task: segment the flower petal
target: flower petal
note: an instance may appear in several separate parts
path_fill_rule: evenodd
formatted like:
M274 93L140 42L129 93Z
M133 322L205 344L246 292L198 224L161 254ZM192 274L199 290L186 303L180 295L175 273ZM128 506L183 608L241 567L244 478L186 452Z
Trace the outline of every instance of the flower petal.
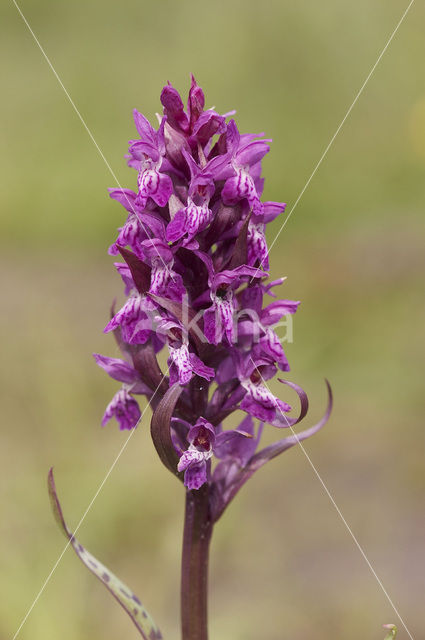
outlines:
M167 117L167 121L174 127L183 131L187 131L189 126L188 118L184 111L184 106L180 95L174 87L170 84L166 85L161 92L160 100L164 108L164 113Z
M138 378L137 372L126 362L120 359L107 357L100 354L93 353L93 357L95 358L96 363L106 371L110 377L123 383L131 384L135 382Z
M207 464L205 460L195 463L190 464L186 469L184 476L184 484L188 490L198 490L207 480Z
M140 409L137 402L129 393L126 389L120 389L114 396L108 405L104 414L101 424L104 426L114 417L115 417L119 425L120 430L130 430L136 427L140 419L141 415Z

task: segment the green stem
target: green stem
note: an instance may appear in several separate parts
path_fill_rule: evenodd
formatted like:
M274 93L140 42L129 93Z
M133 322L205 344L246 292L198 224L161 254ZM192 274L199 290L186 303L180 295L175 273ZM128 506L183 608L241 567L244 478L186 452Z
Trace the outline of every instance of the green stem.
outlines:
M213 526L210 515L209 502L209 484L204 484L200 489L186 492L186 501L182 557L181 598L181 608L182 640L208 640L207 613L208 581L208 566L209 548Z

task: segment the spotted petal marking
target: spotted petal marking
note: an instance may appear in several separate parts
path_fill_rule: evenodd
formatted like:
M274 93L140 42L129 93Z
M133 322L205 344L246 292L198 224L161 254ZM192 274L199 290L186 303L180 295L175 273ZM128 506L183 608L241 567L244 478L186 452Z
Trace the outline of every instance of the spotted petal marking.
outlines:
M136 595L111 572L81 545L69 529L64 519L62 509L57 496L53 473L53 469L51 468L48 475L48 489L54 515L56 520L78 556L84 564L106 587L128 614L137 628L144 640L162 640L162 635L157 626Z

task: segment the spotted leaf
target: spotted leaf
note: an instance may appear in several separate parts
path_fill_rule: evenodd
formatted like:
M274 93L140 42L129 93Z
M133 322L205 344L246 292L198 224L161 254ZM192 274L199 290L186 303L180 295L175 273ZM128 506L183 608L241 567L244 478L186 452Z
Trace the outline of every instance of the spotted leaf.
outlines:
M113 596L129 615L142 637L146 640L162 640L162 634L151 617L146 610L137 596L108 569L83 547L75 537L66 524L56 490L53 473L53 469L50 469L48 476L48 489L53 511L55 518L77 555L84 564L106 587Z

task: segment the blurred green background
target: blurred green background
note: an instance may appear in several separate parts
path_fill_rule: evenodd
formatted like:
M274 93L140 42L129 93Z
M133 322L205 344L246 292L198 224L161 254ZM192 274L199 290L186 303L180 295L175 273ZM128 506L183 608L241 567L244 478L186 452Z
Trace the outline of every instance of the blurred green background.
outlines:
M336 407L327 428L306 444L306 450L415 638L425 638L423 608L425 587L424 516L424 268L425 78L424 5L416 2L271 252L272 276L289 276L281 295L303 300L294 322L294 343L287 347L293 378L310 392L311 422L322 414L325 402L324 375L331 379ZM44 479L52 464L68 524L75 527L127 436L111 424L102 431L99 418L117 386L93 365L92 351L115 355L113 340L102 334L111 300L122 290L106 250L124 216L121 208L106 196L113 179L11 1L1 3L1 198L2 360L1 399L0 638L11 639L65 544L51 516ZM264 164L265 198L293 204L408 4L397 0L347 2L306 0L141 2L22 0L20 6L122 185L135 187L135 174L123 162L127 140L135 135L130 111L135 106L153 120L162 87L168 79L186 96L192 71L206 92L207 105L224 112L236 108L241 131L263 131L275 141ZM210 616L212 640L276 640L383 639L381 623L399 621L301 450L292 449L252 479L217 526L212 547ZM183 501L182 487L162 467L153 451L146 418L125 450L78 533L80 540L139 594L169 640L178 639L179 562ZM21 631L20 640L137 638L137 631L109 595L68 550ZM279 219L269 231L270 242L280 228ZM279 436L270 427L267 437Z

